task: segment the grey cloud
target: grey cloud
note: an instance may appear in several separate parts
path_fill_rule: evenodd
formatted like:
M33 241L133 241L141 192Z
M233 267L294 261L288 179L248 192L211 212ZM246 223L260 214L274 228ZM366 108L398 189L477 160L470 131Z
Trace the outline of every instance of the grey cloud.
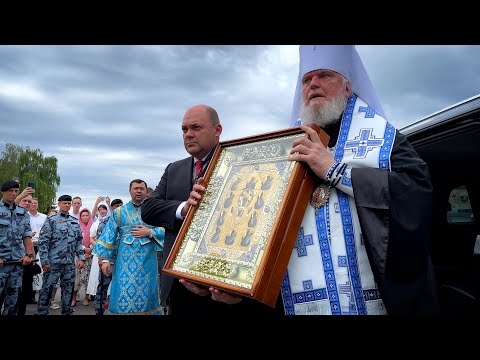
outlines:
M180 129L182 117L187 108L198 103L208 104L218 109L224 128L222 141L277 130L288 127L298 68L298 46L239 45L125 46L0 46L0 152L7 142L41 149L46 156L55 155L59 161L59 173L62 181L58 192L83 196L84 206L91 207L98 195L107 195L129 201L128 182L136 177L143 178L151 187L155 187L168 163L186 157ZM361 46L357 47L391 122L399 128L452 104L479 93L480 61L480 46Z

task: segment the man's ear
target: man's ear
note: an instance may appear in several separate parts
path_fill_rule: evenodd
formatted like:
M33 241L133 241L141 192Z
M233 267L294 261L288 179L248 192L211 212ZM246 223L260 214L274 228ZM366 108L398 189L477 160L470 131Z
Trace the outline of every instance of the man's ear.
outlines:
M349 81L347 81L346 84L346 92L348 96L348 97L352 95L352 89Z
M216 134L219 138L221 134L223 129L221 124L217 124L216 127Z

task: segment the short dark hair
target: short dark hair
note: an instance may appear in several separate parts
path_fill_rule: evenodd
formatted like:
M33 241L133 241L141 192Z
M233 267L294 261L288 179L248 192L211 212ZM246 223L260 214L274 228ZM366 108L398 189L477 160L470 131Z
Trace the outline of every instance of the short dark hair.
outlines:
M122 205L123 205L123 201L120 199L114 199L113 201L112 199L110 206L114 206L119 204Z
M147 188L148 187L146 182L144 180L140 179L135 179L131 181L129 187L130 190L131 188L133 183L143 183L145 184L145 188Z
M97 209L104 208L106 211L107 209L106 205L102 204L100 205L99 205Z

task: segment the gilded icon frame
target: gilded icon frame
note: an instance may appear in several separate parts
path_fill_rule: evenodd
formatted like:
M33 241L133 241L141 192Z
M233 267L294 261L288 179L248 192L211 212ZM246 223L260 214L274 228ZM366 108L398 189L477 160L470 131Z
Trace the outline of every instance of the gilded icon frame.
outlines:
M205 178L206 190L197 206L190 208L163 268L164 273L193 282L227 291L237 295L249 297L274 307L303 216L316 182L316 177L304 163L287 160L294 140L307 134L299 127L287 129L219 143L206 171ZM326 147L328 135L318 128L315 129Z

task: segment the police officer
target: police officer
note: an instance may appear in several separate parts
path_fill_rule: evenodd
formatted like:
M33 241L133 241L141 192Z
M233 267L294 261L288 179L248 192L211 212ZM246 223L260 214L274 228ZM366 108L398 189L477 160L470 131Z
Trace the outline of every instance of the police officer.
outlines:
M2 315L12 315L16 314L16 305L19 293L22 287L23 265L30 264L34 256L34 251L31 236L32 234L30 225L29 214L23 207L16 206L15 202L19 189L19 183L13 180L7 180L1 185L2 198L0 201L0 292L5 294L4 304Z
M43 270L43 283L37 306L37 315L49 315L50 300L55 285L60 278L61 297L62 307L61 309L62 315L71 315L74 311L71 305L73 291L75 279L75 266L79 269L83 269L85 258L82 244L83 234L77 219L69 214L72 203L72 197L69 195L63 195L58 198L58 204L59 212L47 218L44 223L40 231L39 240L39 250L40 260ZM75 264L75 255L80 260Z

